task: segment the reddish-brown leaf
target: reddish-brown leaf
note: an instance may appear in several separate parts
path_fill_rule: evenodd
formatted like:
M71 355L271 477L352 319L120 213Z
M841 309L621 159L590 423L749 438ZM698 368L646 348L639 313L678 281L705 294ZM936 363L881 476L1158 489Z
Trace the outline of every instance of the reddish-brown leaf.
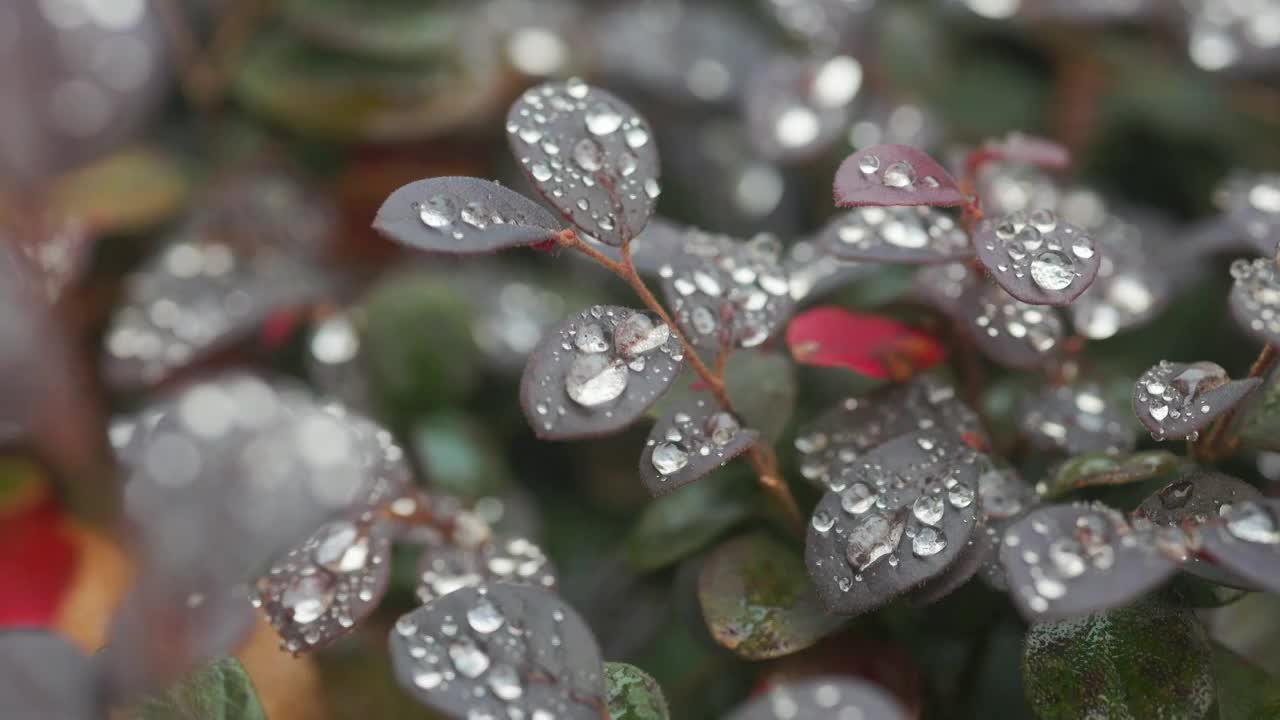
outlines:
M904 380L939 363L946 356L943 346L933 337L895 321L873 315L853 313L836 307L818 307L802 313L793 318L787 328L786 341L796 362L811 366L844 368L865 376L879 379Z
M835 204L840 207L883 206L916 206L923 205L951 207L965 205L968 199L955 180L942 166L922 151L905 145L877 145L859 151L849 156L837 170L834 186Z

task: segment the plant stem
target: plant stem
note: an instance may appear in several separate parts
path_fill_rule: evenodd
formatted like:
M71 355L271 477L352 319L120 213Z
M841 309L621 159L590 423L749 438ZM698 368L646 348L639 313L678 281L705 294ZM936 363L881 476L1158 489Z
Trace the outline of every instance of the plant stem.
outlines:
M723 363L718 361L716 370L712 370L702 359L679 325L673 321L666 309L647 286L634 267L629 242L621 246L621 261L614 261L582 241L571 227L563 232L557 238L560 245L577 251L616 275L630 286L644 305L668 325L682 346L686 360L724 411L734 413L733 404L726 391L723 379ZM792 529L802 533L805 524L803 516L786 482L781 478L774 455L769 448L754 445L746 451L745 457L755 472L758 484L780 509L785 520ZM721 352L722 359L727 353Z
M1237 441L1228 435L1236 413L1236 408L1232 408L1216 421L1202 441L1195 446L1197 456L1207 461L1215 460L1234 451ZM1262 378L1267 374L1280 358L1280 354L1272 344L1266 344L1249 370L1248 378Z

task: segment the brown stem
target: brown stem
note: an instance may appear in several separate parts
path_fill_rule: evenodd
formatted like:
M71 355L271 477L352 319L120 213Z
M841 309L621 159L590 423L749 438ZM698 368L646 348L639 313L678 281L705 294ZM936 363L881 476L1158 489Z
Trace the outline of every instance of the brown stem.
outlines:
M1239 441L1228 435L1236 413L1236 408L1232 408L1216 421L1204 438L1192 448L1195 456L1207 461L1216 460L1234 451ZM1262 378L1267 374L1280 358L1280 354L1272 344L1266 344L1253 364L1247 377L1252 378Z
M727 412L734 413L733 403L727 393L723 379L723 359L728 353L721 352L715 371L705 363L679 325L674 322L665 308L648 287L635 269L629 242L620 247L621 261L614 261L582 241L573 229L569 228L559 234L557 240L561 246L575 250L616 275L630 286L643 304L670 328L682 346L685 359L721 407ZM781 478L774 455L769 448L756 445L747 450L745 457L757 476L757 482L782 511L785 520L795 531L802 531L804 526L803 516L786 482Z

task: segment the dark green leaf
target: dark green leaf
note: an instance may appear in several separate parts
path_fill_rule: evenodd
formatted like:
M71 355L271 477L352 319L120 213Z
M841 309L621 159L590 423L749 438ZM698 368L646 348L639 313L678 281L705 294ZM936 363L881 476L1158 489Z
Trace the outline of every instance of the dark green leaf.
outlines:
M655 570L675 562L705 546L718 536L750 515L752 510L750 502L733 491L735 485L740 487L751 481L731 470L723 470L662 497L649 504L629 533L626 542L628 561L639 571Z
M606 662L605 668L608 708L611 720L668 720L669 712L660 687L654 679L642 670L630 664L618 662Z
M1029 630L1022 664L1028 699L1042 720L1077 720L1088 716L1114 720L1148 720L1154 718L1197 720L1208 717L1214 700L1212 650L1203 627L1190 611L1149 603L1066 621L1033 625Z
M1217 681L1218 717L1222 720L1271 720L1280 716L1280 678L1273 677L1264 671L1225 647L1215 645L1213 650L1214 674Z
M444 412L431 415L414 425L411 431L412 446L419 459L425 477L432 488L467 501L502 493L510 484L510 471L492 437L472 418L456 412Z
M409 59L431 55L444 56L451 52L465 27L467 15L446 3L396 1L367 3L360 0L289 0L280 6L283 19L289 26L316 43L351 53L389 59Z
M1238 425L1239 439L1244 446L1257 450L1280 451L1280 376L1273 376L1267 383L1249 402Z
M810 646L840 625L841 620L826 613L816 596L806 574L802 557L766 533L761 532L736 538L717 548L703 566L700 576L698 594L704 617L713 637L722 645L748 660L762 660L790 654Z
M725 380L726 390L743 425L759 431L763 443L773 443L782 435L796 406L797 379L794 365L783 353L747 350L741 350L730 355L725 368ZM682 401L687 402L703 395L703 391L693 389L702 383L692 370L686 370L669 391L649 412L657 419L672 414Z
M235 658L224 658L213 662L204 668L191 674L163 694L145 700L133 710L132 720L267 720L249 678L241 664Z
M1137 482L1155 477L1174 470L1181 464L1181 459L1168 451L1147 451L1125 456L1102 452L1078 456L1063 463L1038 491L1045 499L1056 499L1078 489L1106 485L1117 485Z

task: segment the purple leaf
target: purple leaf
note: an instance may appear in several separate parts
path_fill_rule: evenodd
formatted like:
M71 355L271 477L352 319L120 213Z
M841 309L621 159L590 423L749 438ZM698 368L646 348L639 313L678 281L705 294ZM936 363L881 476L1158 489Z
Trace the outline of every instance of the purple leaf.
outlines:
M1236 232L1236 236L1248 243L1258 254L1269 258L1275 256L1280 239L1280 173L1256 174L1236 173L1227 179L1217 191L1215 199L1224 212L1226 220Z
M652 130L631 106L605 91L596 89L575 78L564 82L550 82L526 91L510 108L507 126L510 146L522 169L545 199L575 225L606 244L619 247L637 236L648 222L660 193L658 156Z
M683 349L670 327L643 312L623 307L598 305L582 311L546 334L537 348L530 355L521 382L521 402L526 417L537 436L544 439L566 439L604 435L620 430L633 422L669 388L679 374L683 361Z
M1202 529L1200 553L1221 567L1272 593L1280 593L1280 500L1246 500L1234 505L1222 521Z
M1064 336L1063 324L1054 308L1030 305L1012 297L998 286L988 285L974 287L967 296L960 300L960 307L969 332L979 349L998 364L1017 369L1036 369L1042 367L1046 359L1056 354Z
M945 169L925 153L907 145L877 145L857 152L847 158L837 171L834 186L835 203L839 207L924 205L950 207L966 205L968 199Z
M639 466L640 476L645 486L656 498L707 475L750 448L760 438L757 431L743 427L735 416L722 410L709 395L699 394L676 406L655 424L641 453Z
M90 659L68 641L50 632L33 629L7 629L0 633L0 707L5 708L5 716L11 720L81 720L97 716L101 712L95 705L94 673Z
M1098 273L1101 257L1092 238L1084 230L1063 221L1051 210L1039 209L1029 214L1014 212L998 220L984 220L975 231L974 242L978 257L996 282L1018 300L1034 305L1067 305L1086 290Z
M1270 259L1257 259L1252 261L1237 260L1230 266L1234 282L1230 298L1231 311L1237 322L1252 335L1265 343L1280 345L1280 273L1275 262Z
M1134 385L1132 400L1133 412L1156 440L1175 439L1197 440L1200 431L1238 404L1261 385L1261 379L1253 378L1233 381L1229 379L1224 369L1210 361L1187 364L1162 361L1146 371Z
M910 715L894 697L879 686L843 675L826 677L816 677L774 686L764 694L754 698L730 714L727 720L776 720L780 717L805 718L854 718L860 720L906 720Z
M520 537L494 538L475 547L459 542L430 544L418 558L418 580L415 591L420 601L426 604L457 590L492 582L535 586L544 589L554 589L557 581L555 568L539 546L527 539Z
M398 189L389 196L377 213L373 226L378 232L403 245L419 250L455 254L488 253L503 249L553 241L565 225L542 206L512 190L492 182L470 177L442 177L416 181Z
M1132 450L1136 441L1135 434L1124 412L1108 403L1104 389L1095 383L1082 382L1074 385L1046 386L1022 403L1019 426L1033 446L1040 449L1076 455L1102 451L1123 452Z
M1106 215L1104 220L1089 232L1096 242L1099 254L1104 258L1093 284L1068 307L1072 321L1077 332L1091 339L1106 339L1122 331L1143 325L1166 306L1174 292L1170 270L1159 263L1152 262L1163 246L1164 228L1149 222L1129 222L1112 215Z
M857 208L832 220L821 233L820 240L829 252L840 259L867 262L933 264L963 261L973 257L974 251L967 234L950 215L928 206L911 207L867 207Z

